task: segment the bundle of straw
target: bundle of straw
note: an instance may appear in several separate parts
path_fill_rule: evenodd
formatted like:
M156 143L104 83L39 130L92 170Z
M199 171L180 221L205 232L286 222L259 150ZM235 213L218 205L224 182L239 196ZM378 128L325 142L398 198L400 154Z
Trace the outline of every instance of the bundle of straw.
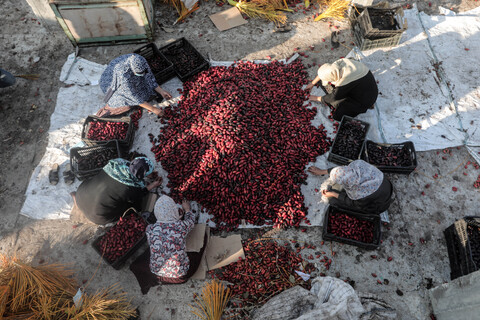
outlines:
M193 308L192 313L196 315L203 320L220 320L224 310L230 298L230 289L225 287L224 284L219 282L219 281L215 279L203 286L200 296L195 298L196 306L190 306Z
M348 9L349 3L349 1L345 0L325 0L325 4L328 8L313 20L315 21L319 21L323 19L330 18L337 20L341 20L345 18L345 14Z
M273 22L278 25L286 24L287 18L285 14L276 10L288 11L289 10L284 1L268 0L262 0L242 1L228 0L229 4L236 7L243 13L252 18L260 18L268 20Z
M185 7L184 3L180 0L164 0L165 3L169 5L174 7L179 15L179 19L178 17L174 24L178 23L184 19L189 15L195 11L199 9L198 2L193 6L190 10Z
M73 272L69 270L63 265L55 264L39 266L31 266L14 258L8 258L0 253L0 319L9 320L18 320L22 319L35 320L43 319L60 320L81 320L85 319L106 320L125 320L137 314L135 310L117 286L113 286L102 290L93 295L83 294L79 305L75 305L73 298L77 292L77 284L73 277Z

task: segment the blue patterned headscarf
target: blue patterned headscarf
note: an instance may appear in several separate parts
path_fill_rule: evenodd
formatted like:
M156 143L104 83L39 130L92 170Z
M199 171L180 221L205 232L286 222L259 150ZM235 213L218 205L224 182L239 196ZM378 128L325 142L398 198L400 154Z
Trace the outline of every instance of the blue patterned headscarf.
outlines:
M362 160L355 160L347 166L342 166L334 168L330 173L330 179L335 183L342 185L350 199L357 200L369 196L378 190L384 179L384 174L374 166Z
M126 185L134 187L145 188L145 183L142 179L147 176L153 172L154 166L151 160L145 157L137 157L131 162L124 159L119 158L111 160L109 162L103 169L110 177ZM132 165L136 168L133 173L131 169Z

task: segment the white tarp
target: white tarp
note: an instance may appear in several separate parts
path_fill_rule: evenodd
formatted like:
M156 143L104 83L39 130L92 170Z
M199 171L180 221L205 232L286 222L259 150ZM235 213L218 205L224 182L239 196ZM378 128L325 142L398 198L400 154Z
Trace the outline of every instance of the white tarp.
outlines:
M480 9L454 16L428 16L413 9L404 11L409 26L398 46L393 48L383 48L361 52L361 58L370 68L378 81L380 94L375 109L357 117L371 124L368 138L375 141L398 142L409 140L414 142L417 151L436 149L461 145L480 146L480 133L477 128L480 121L479 92L477 77L478 63L477 58L480 54ZM98 86L98 80L105 67L79 58L72 69L67 82L75 85L59 90L56 108L52 115L47 149L44 156L33 173L26 194L26 200L20 213L36 219L68 219L73 202L68 194L79 186L79 180L69 187L65 185L62 178L62 170L69 159L69 149L81 141L81 129L85 117L96 112L102 105L103 94ZM313 225L322 225L325 206L321 201L321 195L314 191L319 188L324 178L308 176L307 184L301 186L309 212L308 217ZM154 159L148 134L158 135L161 124L155 115L145 112L139 123L132 148ZM313 121L314 125L324 124L330 136L334 136L332 123L327 118L329 111L317 104L319 112ZM175 103L179 99L177 90L183 84L175 78L162 86L174 96L173 100L161 104ZM60 182L55 186L49 185L48 172L54 163L60 164ZM64 79L74 58L72 53L63 68L60 79ZM324 168L335 165L327 163L325 155L318 158L315 165ZM167 176L158 162L157 169L162 176ZM479 148L472 148L478 160ZM228 64L228 62L212 62L212 65ZM318 88L313 94L321 94ZM435 71L434 65L440 66ZM450 98L453 94L453 104Z

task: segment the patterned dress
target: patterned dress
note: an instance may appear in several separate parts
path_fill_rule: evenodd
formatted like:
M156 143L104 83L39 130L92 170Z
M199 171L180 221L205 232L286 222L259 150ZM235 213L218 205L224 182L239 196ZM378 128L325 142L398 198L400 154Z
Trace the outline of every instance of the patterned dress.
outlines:
M101 76L99 85L105 94L111 88L113 93L107 103L111 108L117 108L127 106L135 106L149 100L155 94L154 90L158 85L152 72L145 59L141 56L137 54L127 54L118 57L111 61ZM136 76L132 70L131 65L133 59L137 65L141 64L147 72L144 76Z
M155 274L162 277L174 278L178 278L186 275L191 265L185 250L186 246L186 235L193 229L195 220L197 214L188 211L185 215L184 220L180 220L176 222L168 223L164 223L158 222L152 225L148 225L146 230L147 240L150 247L150 270Z

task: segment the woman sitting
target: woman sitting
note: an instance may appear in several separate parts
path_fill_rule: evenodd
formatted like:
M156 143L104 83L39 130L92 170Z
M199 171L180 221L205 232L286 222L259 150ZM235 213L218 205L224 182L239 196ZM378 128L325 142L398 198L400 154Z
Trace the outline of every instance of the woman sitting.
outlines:
M350 209L374 214L379 214L388 209L393 200L393 187L391 183L378 168L362 160L357 160L352 162L347 166L341 166L326 170L322 170L316 167L312 166L308 168L309 172L315 175L324 175L330 172L330 177L326 184L331 185L337 184L342 186L343 190L339 192L332 189L322 190L322 195L328 198L329 204L346 209Z
M170 99L173 97L158 85L152 72L145 58L137 54L127 54L118 57L110 62L106 69L102 74L100 80L100 87L106 95L104 101L107 105L98 111L96 116L103 117L122 114L127 112L137 105L160 116L163 116L163 110L155 107L149 102L156 92L166 99Z
M196 271L200 263L203 253L203 249L198 252L186 253L186 239L187 235L193 228L198 214L192 213L190 203L184 200L182 206L185 211L184 217L179 211L179 209L173 199L163 194L157 201L155 205L154 212L157 222L151 225L148 225L146 230L147 238L150 248L150 269L152 273L156 275L159 282L164 283L185 283Z
M90 221L96 224L103 225L113 222L119 219L126 210L131 207L141 211L142 198L151 190L161 184L161 179L156 180L147 186L145 185L144 178L152 173L154 168L153 164L148 158L142 157L138 157L130 162L121 158L110 160L108 164L96 175L90 179L82 182L76 193L72 194L76 205Z
M358 61L345 58L342 58L331 64L327 63L322 65L318 70L318 76L305 88L309 90L321 80L322 88L330 84L334 87L333 91L323 96L310 96L310 101L319 101L331 106L335 109L333 113L333 119L341 122L343 115L354 117L361 113L365 113L369 108L373 108L375 102L378 96L378 89L376 81L370 70L362 63Z

